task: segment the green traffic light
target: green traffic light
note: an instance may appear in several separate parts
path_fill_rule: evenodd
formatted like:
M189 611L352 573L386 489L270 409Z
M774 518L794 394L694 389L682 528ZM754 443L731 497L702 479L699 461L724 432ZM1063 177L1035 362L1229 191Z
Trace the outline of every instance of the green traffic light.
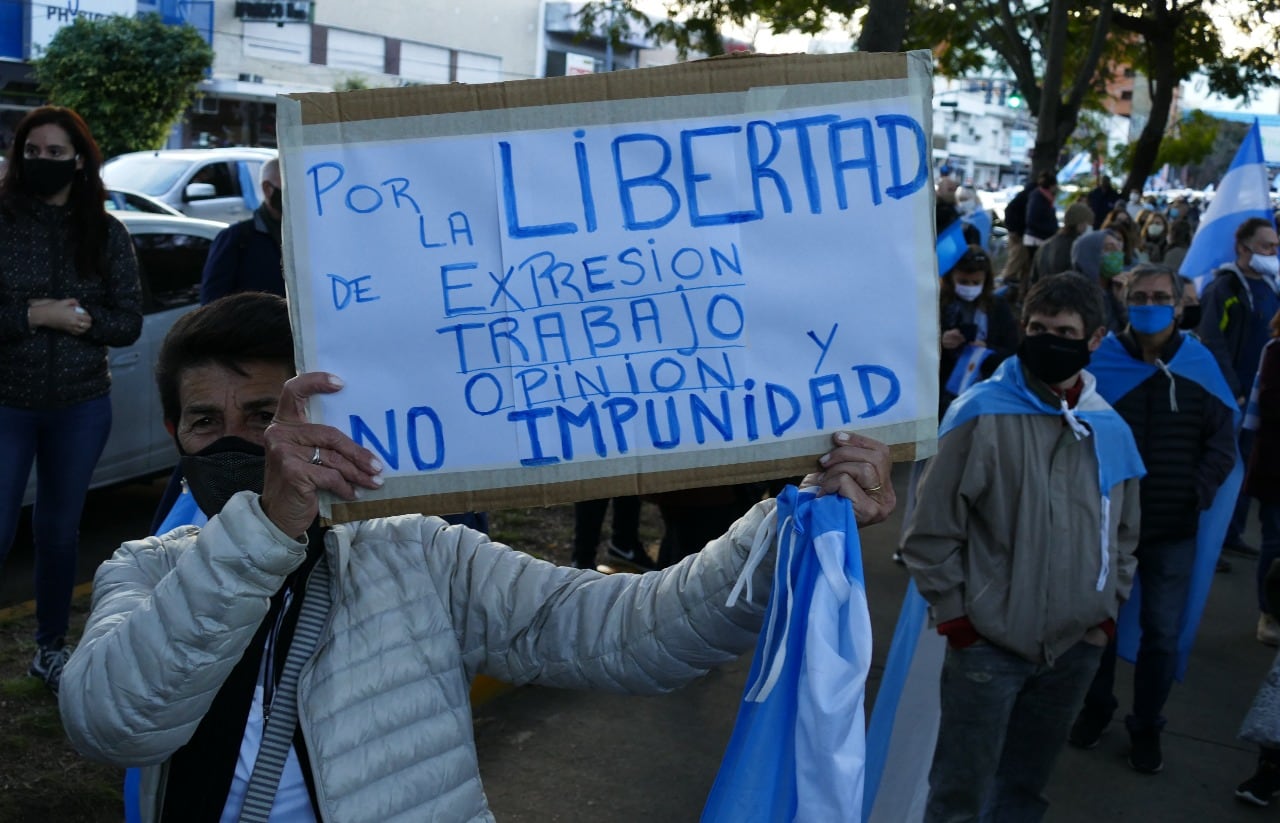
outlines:
M1008 107L1016 109L1021 107L1023 103L1023 99L1019 96L1015 95L1010 95L1007 99L1007 103Z

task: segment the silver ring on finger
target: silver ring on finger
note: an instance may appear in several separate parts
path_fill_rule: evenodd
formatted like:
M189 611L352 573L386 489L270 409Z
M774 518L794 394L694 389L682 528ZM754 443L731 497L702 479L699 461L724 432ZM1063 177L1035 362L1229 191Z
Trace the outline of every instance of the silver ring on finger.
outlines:
M313 465L320 466L324 466L321 456L321 451L319 446L316 446L313 454L309 462Z

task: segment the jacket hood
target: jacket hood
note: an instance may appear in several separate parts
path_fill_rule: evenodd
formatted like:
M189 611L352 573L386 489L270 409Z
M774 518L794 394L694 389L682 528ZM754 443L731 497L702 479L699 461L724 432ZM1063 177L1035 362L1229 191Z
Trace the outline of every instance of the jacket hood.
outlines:
M1100 275L1102 244L1108 233L1103 230L1096 230L1084 234L1074 241L1071 250L1071 257L1072 267L1095 281Z

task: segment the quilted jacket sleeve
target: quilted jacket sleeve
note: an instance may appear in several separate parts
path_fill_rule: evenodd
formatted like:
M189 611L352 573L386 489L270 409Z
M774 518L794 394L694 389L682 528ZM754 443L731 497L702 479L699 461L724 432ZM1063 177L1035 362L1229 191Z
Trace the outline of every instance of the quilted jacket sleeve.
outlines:
M755 505L721 537L696 554L661 572L609 575L554 566L498 544L459 539L455 552L428 551L428 562L451 565L433 570L433 577L448 588L441 593L451 610L468 674L484 673L511 682L641 693L659 693L672 690L705 673L710 667L733 659L751 647L760 626L772 583L775 553L773 534L768 535L768 553L752 577L752 597L742 596L733 608L725 605L759 529L774 530L773 500Z
M278 532L262 512L255 494L240 493L200 531L187 527L160 537L126 543L95 574L92 610L81 642L69 660L62 676L59 704L65 730L78 751L90 757L123 766L159 764L190 739L220 687L242 655L268 609L269 598L305 557L305 546Z

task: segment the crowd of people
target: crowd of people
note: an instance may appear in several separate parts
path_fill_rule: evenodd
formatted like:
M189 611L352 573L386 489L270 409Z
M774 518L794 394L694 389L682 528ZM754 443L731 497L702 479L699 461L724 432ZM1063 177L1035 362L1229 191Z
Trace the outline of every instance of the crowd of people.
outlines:
M983 247L974 244L943 277L940 302L940 437L938 454L917 476L899 552L949 644L942 677L942 721L931 774L927 821L1040 818L1045 808L1042 792L1062 744L1093 749L1116 714L1117 619L1136 579L1142 591L1127 631L1137 632L1132 705L1124 724L1130 740L1129 765L1142 774L1162 771L1163 707L1185 658L1185 624L1196 625L1195 576L1231 570L1222 549L1257 555L1258 642L1280 645L1280 523L1276 444L1280 441L1280 355L1270 342L1280 331L1280 271L1275 220L1253 217L1235 227L1233 260L1210 274L1202 289L1178 272L1201 216L1195 204L1117 192L1108 180L1067 206L1057 223L1057 181L1046 172L1011 200L1004 216L1011 244L1001 278L993 277ZM1239 734L1260 746L1258 770L1235 791L1243 801L1266 806L1280 791L1280 655ZM1008 306L1022 319L1010 350L974 334L973 316L988 335ZM1260 501L1261 548L1246 546L1241 535L1252 498ZM1227 482L1240 456L1248 463L1242 492ZM965 369L982 382L965 384Z
M487 812L472 741L467 685L479 673L514 682L649 693L675 688L752 647L771 590L773 552L756 568L747 561L774 529L772 488L754 483L656 496L666 531L655 559L638 538L638 497L577 503L571 566L557 567L490 541L483 513L379 519L323 528L316 517L320 492L348 499L383 484L376 457L337 430L306 421L307 398L343 389L337 375L297 373L280 268L284 206L278 165L264 165L258 212L218 237L206 267L201 307L179 319L166 339L156 368L164 419L182 457L170 491L187 486L207 523L124 544L95 576L93 607L78 647L67 642L78 524L91 472L111 426L106 348L136 340L141 326L139 277L127 233L102 208L99 153L84 122L68 109L41 107L19 124L0 193L0 563L10 547L32 462L40 469L35 513L37 636L31 671L57 693L65 729L78 750L115 764L144 767L141 794L150 819L484 819ZM1280 270L1274 221L1246 219L1234 234L1234 261L1215 272L1202 290L1176 272L1200 217L1194 204L1116 192L1108 179L1057 216L1057 180L1044 173L1013 198L1004 216L1011 246L1001 274L978 236L940 278L938 454L914 467L899 554L948 646L939 684L941 720L928 782L927 823L983 819L1040 820L1048 807L1043 792L1063 745L1093 748L1120 708L1114 691L1125 605L1138 584L1133 703L1124 719L1133 770L1162 771L1163 710L1185 655L1182 632L1211 537L1210 576L1222 548L1240 550L1251 499L1259 502L1256 639L1276 647L1280 639L1280 516ZM861 526L883 521L896 506L886 445L843 431L800 483L846 499ZM1280 655L1240 730L1259 750L1258 771L1236 789L1239 798L1263 806L1280 793ZM956 180L944 175L934 198L938 233L960 218ZM604 561L645 574L602 575L595 571L604 516L614 510ZM730 606L724 595L744 573L755 583ZM1216 509L1230 510L1220 536L1204 523ZM1241 455L1248 465L1239 497L1230 479Z

